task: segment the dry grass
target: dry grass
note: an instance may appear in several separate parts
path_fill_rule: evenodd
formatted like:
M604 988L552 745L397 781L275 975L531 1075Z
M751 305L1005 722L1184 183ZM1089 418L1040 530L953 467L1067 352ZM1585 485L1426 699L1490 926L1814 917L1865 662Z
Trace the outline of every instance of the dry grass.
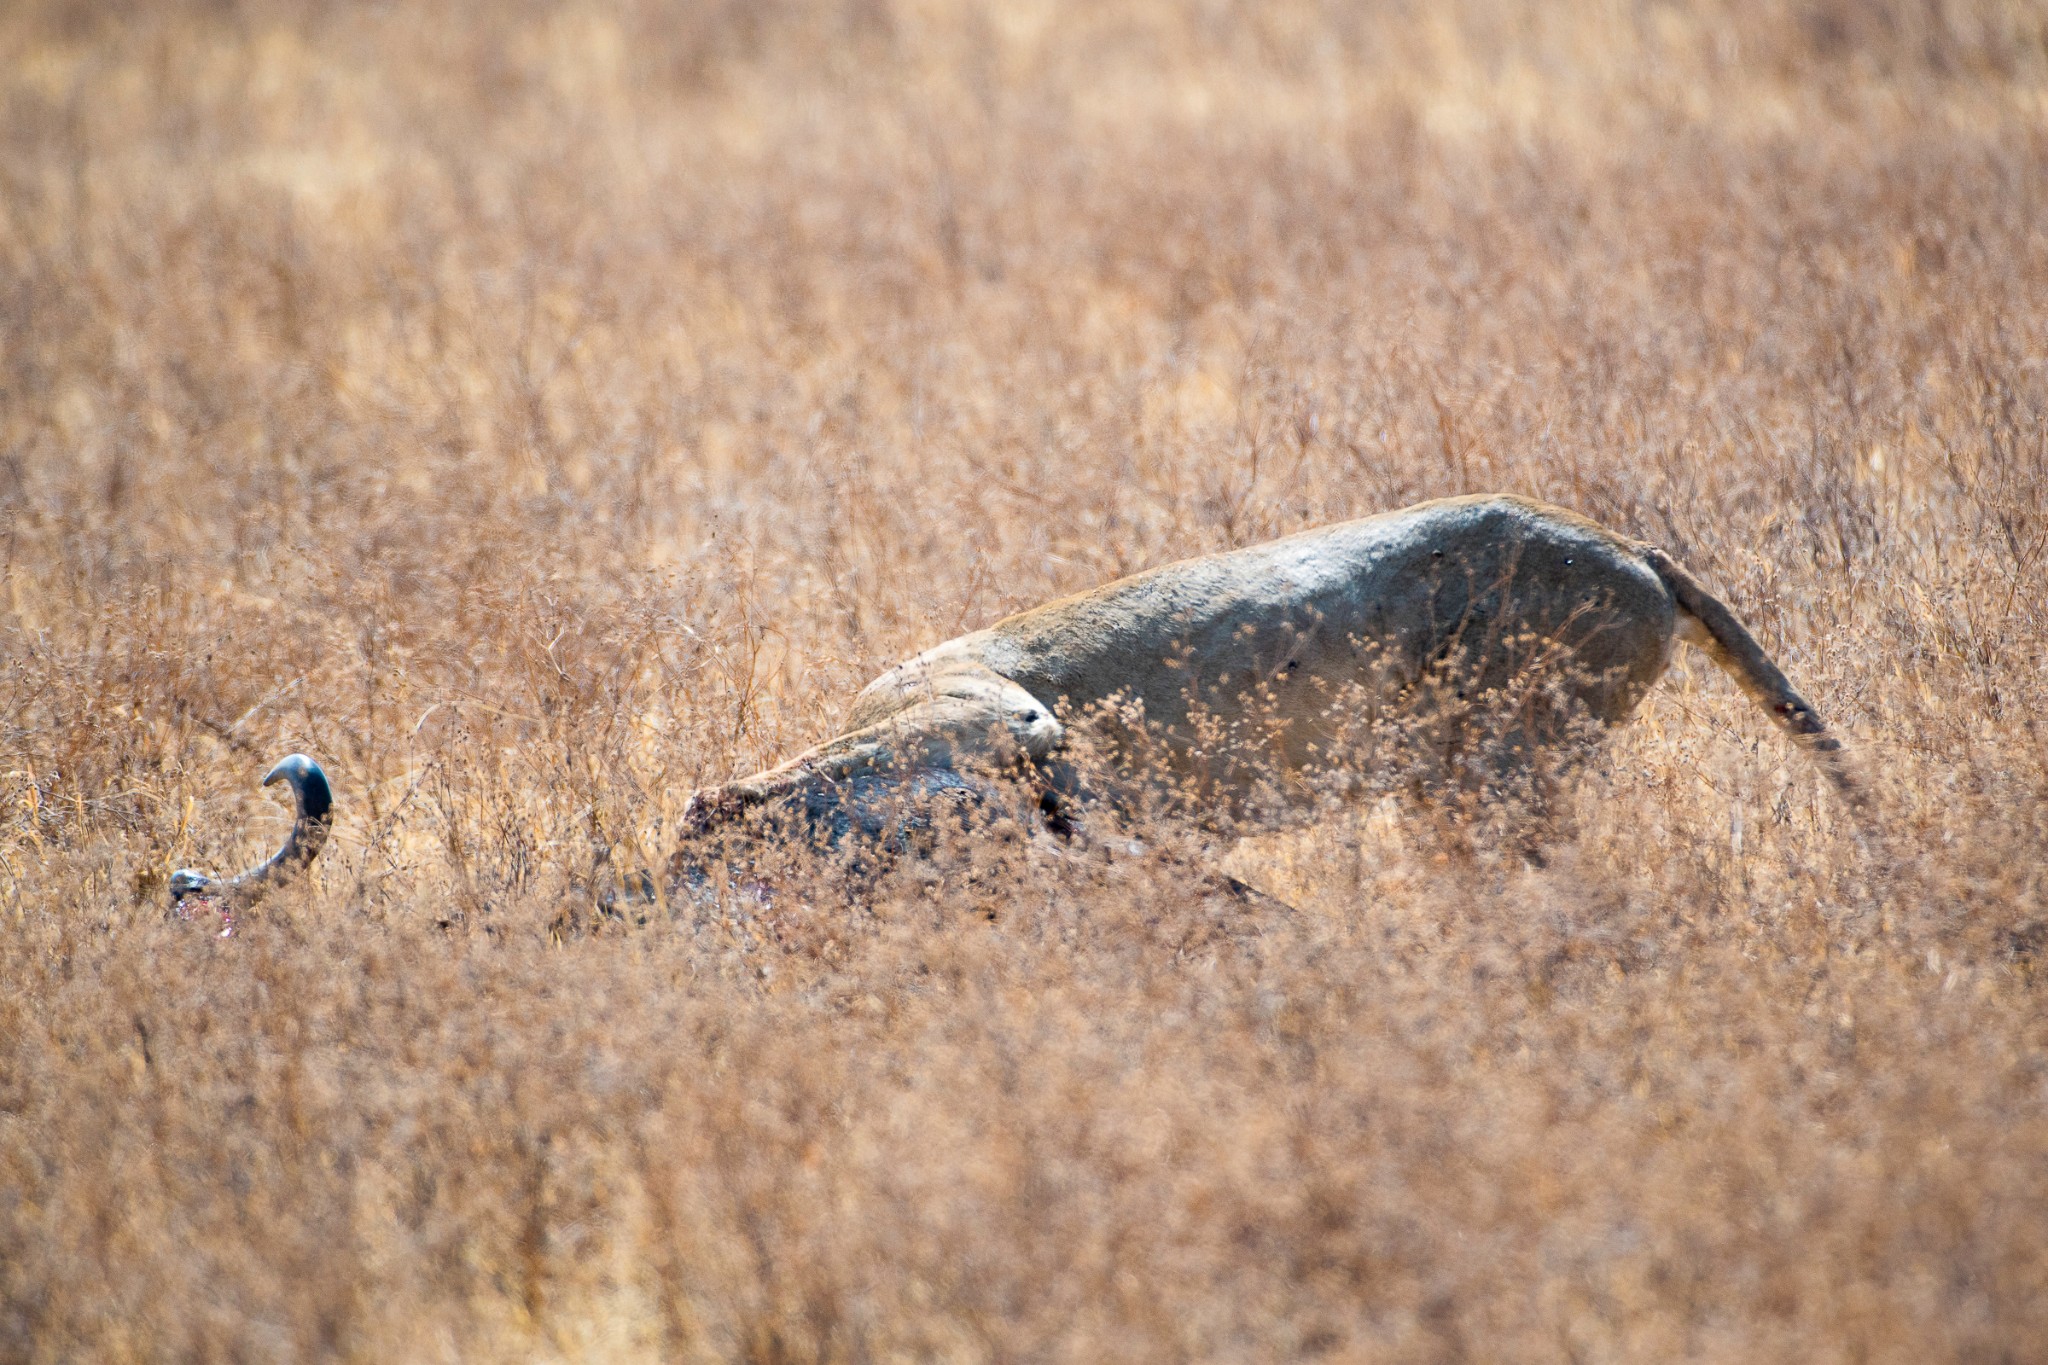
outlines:
M2023 1360L2048 1339L2048 1034L2031 956L2048 933L2048 16L2027 3L1403 4L761 3L415 6L79 3L0 11L0 1357L10 1359ZM1871 771L1886 839L1860 843L1816 776L1710 669L1681 667L1577 789L1577 831L1544 869L1444 852L1415 813L1388 809L1233 851L1229 866L1301 908L1251 924L1185 900L1171 866L918 868L851 904L823 878L775 911L619 926L588 911L606 865L658 863L684 793L827 735L855 685L910 649L1116 572L1447 492L1498 488L1546 497L1667 545L1741 611ZM294 747L325 760L344 804L318 875L223 943L163 915L166 870L251 862L286 824L254 778Z

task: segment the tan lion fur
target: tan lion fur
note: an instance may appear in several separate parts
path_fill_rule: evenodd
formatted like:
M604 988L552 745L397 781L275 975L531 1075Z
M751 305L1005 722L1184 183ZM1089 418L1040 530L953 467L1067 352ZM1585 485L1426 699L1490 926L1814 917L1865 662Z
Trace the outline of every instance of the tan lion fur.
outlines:
M1858 796L1835 739L1735 616L1665 554L1571 512L1513 496L1445 498L1236 550L1171 563L1039 606L925 651L868 683L850 708L848 733L773 770L699 795L696 818L867 773L989 763L1004 735L1014 751L1042 760L1061 739L1054 716L1112 709L1150 737L1165 780L1184 779L1228 801L1262 782L1284 795L1358 758L1357 732L1382 714L1451 697L1479 708L1536 670L1552 679L1546 718L1574 712L1607 726L1624 720L1665 670L1677 638L1700 647L1817 759L1842 793ZM1555 737L1540 724L1511 724L1503 742L1520 757Z

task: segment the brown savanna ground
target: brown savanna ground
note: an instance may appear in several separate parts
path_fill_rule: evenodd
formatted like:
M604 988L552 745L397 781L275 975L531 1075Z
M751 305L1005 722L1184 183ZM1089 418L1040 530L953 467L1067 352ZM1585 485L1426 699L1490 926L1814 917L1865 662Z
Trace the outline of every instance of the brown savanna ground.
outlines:
M2048 822L2048 12L1989 0L1655 5L1204 3L38 4L0 10L0 1356L19 1360L2016 1360L2048 1349ZM1119 572L1437 495L1491 488L1545 497L1667 546L1733 604L1858 752L1882 833L1863 840L1807 762L1695 655L1572 786L1573 826L1540 869L1399 805L1214 852L1299 913L1229 919L1170 860L981 868L961 849L848 900L827 869L766 916L695 911L634 926L592 912L606 869L658 863L685 793L828 735L857 684L919 646ZM293 748L325 762L342 802L336 840L311 879L222 940L164 914L167 870L252 862L286 826L255 778Z

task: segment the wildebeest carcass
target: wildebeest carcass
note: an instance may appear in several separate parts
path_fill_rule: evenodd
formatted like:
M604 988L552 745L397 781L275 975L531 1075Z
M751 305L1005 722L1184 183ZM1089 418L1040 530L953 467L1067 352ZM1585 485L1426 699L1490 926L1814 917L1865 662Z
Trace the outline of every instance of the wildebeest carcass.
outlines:
M234 877L222 879L195 869L179 869L171 875L169 886L171 909L182 919L192 920L209 911L219 913L223 921L222 937L233 935L235 912L300 875L313 861L327 841L332 825L332 791L320 764L305 754L293 754L278 762L262 780L266 787L281 781L290 785L295 805L295 821L281 848L267 860Z

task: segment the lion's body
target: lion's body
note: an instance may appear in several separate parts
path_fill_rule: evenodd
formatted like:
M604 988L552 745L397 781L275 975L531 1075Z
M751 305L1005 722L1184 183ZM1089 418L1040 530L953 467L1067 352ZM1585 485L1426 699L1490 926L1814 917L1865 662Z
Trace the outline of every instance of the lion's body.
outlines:
M1564 510L1505 495L1444 499L1227 552L1179 561L1037 607L932 648L885 672L855 698L846 735L766 774L713 790L718 800L779 798L873 773L986 762L991 750L963 736L1003 737L1019 715L1113 713L1148 737L1149 780L1185 783L1231 809L1256 786L1287 799L1372 752L1358 741L1384 714L1414 714L1456 702L1479 714L1534 676L1502 730L1491 773L1555 739L1555 724L1578 717L1609 726L1626 719L1667 666L1677 638L1700 646L1817 757L1842 791L1855 795L1834 740L1734 616L1662 553ZM1045 744L1022 746L1042 761ZM694 802L701 819L717 804Z
M1583 715L1609 726L1626 718L1665 670L1676 637L1701 644L1796 733L1820 745L1820 724L1733 617L1665 556L1568 511L1509 496L1442 499L1237 550L1173 563L1023 612L924 652L871 682L852 705L851 724L868 725L903 708L906 677L969 664L991 670L1051 705L1077 712L1111 704L1138 710L1170 769L1229 794L1252 782L1313 774L1358 753L1357 734L1383 710L1418 698L1418 688L1433 675L1461 698L1494 695L1531 670L1548 670Z

